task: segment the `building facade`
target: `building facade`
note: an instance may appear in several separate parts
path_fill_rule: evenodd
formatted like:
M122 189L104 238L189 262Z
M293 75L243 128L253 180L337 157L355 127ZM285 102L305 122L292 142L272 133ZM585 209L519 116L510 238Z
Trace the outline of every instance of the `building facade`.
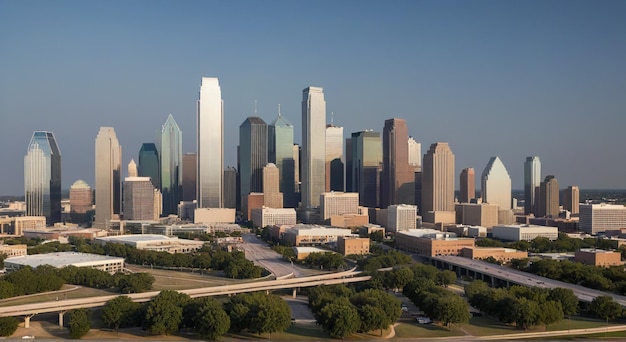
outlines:
M143 143L140 149L138 156L138 176L143 177L150 177L151 181L155 188L160 190L161 186L160 165L158 149L154 143Z
M110 127L101 127L95 141L95 201L96 209L94 223L94 227L102 228L107 226L110 220L118 219L121 211L122 199L122 175L121 171L122 159L122 149L116 136L114 128Z
M158 213L155 213L155 189L151 182L149 177L126 177L123 188L123 212L125 220L154 220L159 217Z
M240 195L243 202L241 205L243 212L247 212L247 205L246 200L249 193L256 192L263 192L263 169L267 163L268 156L267 139L268 133L266 123L259 117L247 117L240 126L239 139L239 166L240 188Z
M161 190L163 201L163 208L162 213L166 216L170 214L176 214L179 202L181 201L183 156L182 149L182 132L171 114L169 114L161 129L159 149L160 162Z
M499 210L512 210L511 191L511 180L508 172L499 157L492 157L489 161L482 174L481 179L482 202L498 205Z
M303 90L302 111L302 137L301 180L301 208L305 211L309 211L320 206L320 195L324 192L326 176L325 175L325 160L326 156L325 149L326 115L326 104L324 97L323 89L318 87L308 87Z
M370 238L363 238L355 236L340 236L337 241L337 251L343 255L358 255L369 254L370 244Z
M422 205L423 209L421 211L424 222L433 222L454 223L455 216L454 197L455 187L454 183L455 175L454 156L447 142L439 142L431 145L429 150L424 156L422 168ZM443 212L439 216L437 212ZM445 221L439 221L440 219Z
M262 207L252 209L251 214L251 218L255 227L264 227L276 225L296 225L296 212L294 208L272 208Z
M497 225L492 228L492 234L493 238L508 241L530 241L538 237L544 237L550 240L556 240L558 237L558 227L551 227L531 225Z
M199 98L197 105L197 185L196 198L198 202L198 208L223 208L223 202L222 196L223 192L224 151L223 144L224 138L223 134L224 130L223 121L223 103L218 78L212 77L202 77Z
M236 168L229 166L224 171L224 195L223 193L224 208L234 208L241 209L237 207L237 199L241 196L238 194L237 183L238 173Z
M535 212L536 202L535 194L536 196L537 190L536 189L540 187L541 179L541 163L539 157L535 156L528 156L524 164L524 184L525 214L527 215Z
M380 206L380 175L382 171L382 140L379 132L370 131L355 132L351 134L352 162L352 166L350 171L352 184L352 192L359 192L360 205L373 208Z
M353 214L358 214L359 200L359 193L330 192L327 192L320 195L320 212L321 218L325 221L336 215Z
M579 214L580 191L578 186L569 186L567 189L563 190L563 193L561 197L563 202L563 209L569 211L573 215Z
M196 200L197 176L197 153L194 152L190 153L184 153L182 160L182 201L192 201Z
M26 215L31 216L45 216L48 225L61 221L61 156L59 148L53 133L44 131L35 131L32 136L27 149L27 153L24 158L24 178L26 210Z
M268 163L263 169L263 184L264 206L271 208L283 208L283 195L280 191L279 170L276 165L272 163Z
M326 156L325 161L325 192L336 191L344 191L344 165L343 144L344 140L343 135L343 127L334 126L332 123L326 126L325 149Z
M626 228L626 208L624 205L602 204L580 204L580 219L579 224L580 230L593 235L612 230L618 230L622 228Z
M404 231L412 229L416 229L417 210L415 205L399 204L401 205L392 205L388 207L387 212L387 219L388 223L387 225L388 231L393 232Z
M296 164L294 158L293 146L294 134L294 127L281 115L280 110L278 116L268 127L268 161L275 164L279 168L280 182L280 190L283 194L284 201L284 207L296 208L298 203L295 192L295 186Z
M456 211L456 223L467 225L480 226L489 228L498 225L499 212L498 205L486 203L460 203L455 205Z
M475 170L472 168L465 168L461 171L460 178L460 184L459 203L468 203L475 198Z
M560 210L559 205L559 194L560 196L559 184L556 178L552 175L548 175L545 179L540 185L540 198L536 200L537 204L537 208L535 216L544 217L557 218L559 214Z
M385 120L383 131L382 148L382 176L381 187L382 193L380 206L384 208L396 204L414 204L415 200L415 168L409 164L408 137L408 128L404 119L394 118Z

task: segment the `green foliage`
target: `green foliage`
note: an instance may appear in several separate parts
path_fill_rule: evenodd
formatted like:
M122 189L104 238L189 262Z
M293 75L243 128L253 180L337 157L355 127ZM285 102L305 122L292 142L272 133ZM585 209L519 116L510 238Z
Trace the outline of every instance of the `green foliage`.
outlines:
M11 336L17 329L19 324L19 320L15 317L0 317L0 336L5 337Z
M0 253L0 269L4 269L5 268L4 261L7 257L7 255L3 253Z
M623 267L615 266L606 268L593 266L566 260L560 261L549 259L536 260L526 268L525 271L542 276L574 284L578 284L587 287L603 291L609 291L621 294L626 294L626 287L622 286L626 283L626 272L623 271Z
M284 331L290 326L291 320L291 311L287 303L279 297L274 295L267 295L261 292L249 293L239 294L231 298L231 300L227 305L226 311L228 312L231 322L231 331L238 332L244 330L258 334L280 332Z
M48 265L43 265L34 269L30 267L26 267L10 273L6 275L2 281L10 282L13 286L15 296L33 294L43 292L60 290L64 283L65 283L63 279L56 275L56 269ZM11 286L3 286L6 289Z
M319 267L323 269L331 270L335 270L341 267L345 267L346 264L342 255L337 253L331 252L325 252L323 253L311 253L304 259L304 263L312 267Z
M350 301L357 309L361 323L359 331L366 332L378 329L385 329L395 322L402 314L400 302L396 297L378 289L368 289L362 292L356 293L350 297Z
M414 263L411 257L407 254L395 251L387 251L386 253L382 253L359 261L358 266L366 272L372 273L379 269L384 268L393 267L397 265L405 265Z
M102 317L103 321L107 326L116 330L120 328L135 326L140 324L139 315L141 312L142 304L133 302L131 298L127 296L119 296L108 301L102 309Z
M438 279L437 283L446 287L449 285L454 283L457 279L456 273L450 270L442 270L438 275Z
M57 241L52 241L54 242L50 242L31 247L27 249L27 253L30 255L38 254L42 254L58 252L68 252L74 250L70 244L63 244Z
M0 280L0 299L3 299L12 297L16 295L16 290L14 285L10 282L2 280Z
M613 301L613 298L609 296L598 296L592 300L588 308L589 312L593 315L599 318L604 319L608 322L608 321L622 316L623 311L621 305L618 303Z
M442 323L447 326L451 323L465 323L469 322L470 316L468 305L460 296L454 295L449 295L447 296L439 296L434 304L432 318Z
M370 240L373 242L382 242L384 239L384 232L382 231L377 231L371 234L370 235Z
M148 332L152 335L166 335L174 333L178 331L183 319L183 307L189 302L189 296L175 291L167 290L163 290L149 302L146 310L144 323Z
M122 293L137 293L146 291L151 289L155 279L151 274L147 273L132 273L127 275L121 275L118 281L118 285Z
M571 289L559 288L553 288L548 296L547 300L555 301L560 303L564 315L569 317L577 313L578 311L579 300Z
M68 327L69 325L69 332L70 338L75 339L79 339L88 333L91 327L91 311L88 309L75 309L70 311L69 320Z
M223 335L229 330L231 322L228 315L220 302L211 297L206 297L193 300L184 308L184 311L189 318L191 327L194 327L198 334L204 338L214 340Z
M361 326L359 314L355 306L349 303L331 303L323 307L320 312L320 318L318 321L326 332L332 337L342 339L358 331Z

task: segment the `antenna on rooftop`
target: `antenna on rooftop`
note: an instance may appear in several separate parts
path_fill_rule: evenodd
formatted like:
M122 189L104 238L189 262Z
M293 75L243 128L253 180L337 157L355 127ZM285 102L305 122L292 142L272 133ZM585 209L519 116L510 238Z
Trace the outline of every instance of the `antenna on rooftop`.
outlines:
M278 115L280 118L281 114L281 108L279 103L278 105Z
M257 114L257 101L255 98L254 105L254 113L256 117Z
M334 112L331 112L331 126L334 126Z

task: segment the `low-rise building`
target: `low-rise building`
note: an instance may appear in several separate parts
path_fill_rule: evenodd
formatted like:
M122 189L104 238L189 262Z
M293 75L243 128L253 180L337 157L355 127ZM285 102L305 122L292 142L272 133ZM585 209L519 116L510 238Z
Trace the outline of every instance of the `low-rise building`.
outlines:
M515 249L505 248L479 247L464 247L461 252L461 256L468 258L475 259L484 259L492 257L496 260L504 263L508 263L513 259L521 259L528 258L528 251L520 251Z
M331 216L330 221L330 225L334 227L345 228L357 227L365 225L369 223L369 218L367 215L349 214L345 214L343 215L335 215Z
M356 255L369 254L370 242L370 238L362 238L355 236L340 236L337 241L337 251L343 255Z
M229 208L198 208L194 210L194 223L202 223L206 224L221 223L235 223L235 209Z
M621 252L603 250L595 249L582 249L575 252L574 261L589 265L606 267L622 265L621 256Z
M498 224L499 211L499 207L497 204L483 203L460 203L455 205L456 223L465 225L480 226L490 228Z
M297 223L296 216L297 218L296 212L294 208L270 208L264 206L260 208L253 208L251 211L251 218L255 227L264 227L276 225L294 225Z
M622 205L607 204L601 203L603 204L579 204L579 228L583 231L594 235L604 231L614 230L626 227L626 206Z
M385 228L375 224L368 224L361 226L359 229L359 235L363 237L367 237L374 233L378 232L382 232L382 233L384 237L385 232Z
M456 225L448 225L444 226L444 230L450 232L454 232L457 236L462 237L474 237L472 238L481 237L487 237L487 228L480 226Z
M328 228L323 226L311 225L296 225L294 228L285 229L282 235L282 240L287 243L293 246L310 245L319 245L337 241L339 236L348 236L353 235L350 229L334 228Z
M0 255L4 254L7 258L19 256L23 256L27 255L27 245L25 244L10 245L0 244Z
M352 193L336 192L332 192L325 192L320 195L320 217L325 221L336 215L353 214L359 214L359 194L351 192Z
M203 241L179 239L176 237L170 237L162 235L148 234L144 234L142 235L123 235L104 237L95 239L96 242L102 245L109 243L118 243L128 245L143 250L158 251L162 251L170 253L187 253L195 251L199 249L204 245Z
M550 227L530 225L500 225L492 227L492 238L508 241L530 241L538 237L544 237L550 240L556 240L558 237L558 227Z
M330 251L315 247L292 247L297 260L304 260L309 254L314 253L323 253L332 252Z
M413 229L415 230L401 231L396 234L396 244L397 248L402 250L427 256L461 255L461 250L465 247L475 247L475 240L472 238L457 238L455 233L442 232L430 229Z
M413 205L401 204L397 205L392 205L387 208L387 227L389 232L408 231L406 230L416 229L417 207Z
M112 274L124 270L124 258L118 257L105 256L93 254L73 252L55 252L57 253L38 254L14 257L5 259L5 268L10 272L28 266L35 268L42 265L50 265L57 268L61 268L69 266L82 267L88 267L104 271Z

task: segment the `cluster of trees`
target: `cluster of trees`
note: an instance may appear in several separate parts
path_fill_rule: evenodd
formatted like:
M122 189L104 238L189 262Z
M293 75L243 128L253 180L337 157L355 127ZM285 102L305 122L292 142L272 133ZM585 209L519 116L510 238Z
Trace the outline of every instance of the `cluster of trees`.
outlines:
M401 307L398 299L382 290L370 288L360 292L356 292L344 285L314 287L309 290L309 304L315 316L316 320L331 337L342 339L354 333L374 331L380 329L380 334L401 316Z
M150 275L146 273L137 273L129 274L117 273L112 275L107 272L86 267L78 267L70 266L58 269L49 265L43 265L36 268L26 267L15 271L8 274L0 280L0 299L23 295L59 290L66 283L96 288L118 288L121 293L134 293L150 290L155 279Z
M578 312L578 299L570 289L559 288L549 289L534 287L512 286L508 288L490 288L487 283L477 280L465 286L465 294L470 304L477 309L507 324L514 324L519 328L527 329L533 326L546 325L558 322L565 316L569 317Z
M19 324L19 320L17 318L13 317L0 317L0 337L7 337L12 335L17 329Z
M56 242L48 243L29 249L29 254L57 252L74 250L78 252L121 257L125 258L126 262L133 264L158 266L166 268L205 269L220 270L224 271L226 277L240 279L260 278L263 274L265 269L254 265L252 261L247 260L244 253L239 251L228 252L212 246L206 245L196 252L187 254L179 253L172 254L164 251L152 251L136 249L132 246L116 243L109 243L102 245L94 243L90 240L77 237L69 237L70 245Z
M482 247L504 247L538 253L555 252L573 252L585 248L614 249L611 241L607 239L597 238L589 238L581 239L568 237L567 234L559 233L558 239L552 241L544 237L538 237L530 241L507 242L507 243L497 240L486 238L479 239L476 241L476 245Z
M599 267L565 260L561 261L549 259L543 259L535 261L523 268L523 270L534 274L569 283L581 285L586 287L603 291L610 291L622 295L626 295L626 273L623 266Z
M102 311L102 317L104 324L113 329L138 326L142 326L150 335L171 335L185 328L191 329L203 338L214 340L228 332L240 332L245 331L256 334L280 332L286 330L290 324L291 312L288 304L276 295L267 295L261 292L234 295L225 305L213 297L207 297L192 299L187 295L175 291L163 290L147 304L134 303L128 296L120 296L107 302Z
M341 267L346 267L346 264L342 255L337 253L331 252L320 252L318 253L310 253L304 260L304 262L307 266L329 270L335 270Z
M386 252L381 252L380 254L372 256L358 260L358 265L363 271L368 272L374 272L379 269L384 268L393 267L397 265L405 265L409 264L414 263L413 259L407 254L391 250Z

